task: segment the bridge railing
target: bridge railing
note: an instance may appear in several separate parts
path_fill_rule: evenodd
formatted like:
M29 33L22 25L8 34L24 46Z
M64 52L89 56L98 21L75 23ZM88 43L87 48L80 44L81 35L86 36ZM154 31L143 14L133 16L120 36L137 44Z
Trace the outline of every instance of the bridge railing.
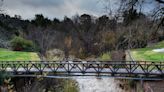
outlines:
M148 77L152 77L164 76L164 62L156 62L138 61L35 61L11 61L3 61L1 62L0 63L0 70L5 70L3 71L11 72L15 74L25 74L49 72L49 73L58 74L77 75L75 74L85 75L89 75L91 74L101 76L105 75L116 76L137 76L139 75Z

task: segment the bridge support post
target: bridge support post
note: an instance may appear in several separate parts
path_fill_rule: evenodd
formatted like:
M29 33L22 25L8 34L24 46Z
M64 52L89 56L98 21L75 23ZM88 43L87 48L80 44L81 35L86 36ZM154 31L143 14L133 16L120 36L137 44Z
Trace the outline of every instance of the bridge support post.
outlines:
M141 88L141 92L144 92L144 80L141 79L140 82Z

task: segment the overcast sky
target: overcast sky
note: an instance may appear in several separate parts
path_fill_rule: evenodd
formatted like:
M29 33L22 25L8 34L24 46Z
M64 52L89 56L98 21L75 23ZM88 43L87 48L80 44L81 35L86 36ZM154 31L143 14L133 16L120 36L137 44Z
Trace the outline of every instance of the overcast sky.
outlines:
M51 19L55 18L54 17L62 19L65 15L66 16L70 17L76 14L80 14L79 15L84 13L91 14L95 16L100 16L104 14L105 14L104 6L103 6L104 4L98 0L4 0L3 4L2 8L3 7L4 12L12 16L16 15L14 14L20 15L24 19L29 19L34 18L34 15L37 14L42 14L47 17Z
M2 8L6 14L9 14L10 16L19 15L24 19L30 19L34 18L35 14L42 14L46 17L50 18L51 19L56 18L63 19L64 16L66 16L70 17L76 14L78 14L80 15L85 13L90 14L94 16L100 16L106 14L108 14L107 13L104 8L106 7L104 6L108 4L107 3L103 3L104 0L2 0L3 2ZM115 6L118 1L119 0L110 0L110 8L115 9L113 8L117 6ZM151 4L151 7L147 7L144 9L149 9L153 6Z

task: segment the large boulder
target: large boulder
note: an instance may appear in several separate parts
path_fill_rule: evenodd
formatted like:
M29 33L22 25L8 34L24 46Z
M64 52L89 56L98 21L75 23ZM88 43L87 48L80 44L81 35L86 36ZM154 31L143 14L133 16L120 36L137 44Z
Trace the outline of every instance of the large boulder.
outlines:
M125 51L121 50L117 51L112 51L111 54L111 59L115 61L122 61L126 59L126 55Z
M52 49L54 50L50 50L46 52L46 56L47 60L63 60L65 56L64 53L65 52L59 49Z

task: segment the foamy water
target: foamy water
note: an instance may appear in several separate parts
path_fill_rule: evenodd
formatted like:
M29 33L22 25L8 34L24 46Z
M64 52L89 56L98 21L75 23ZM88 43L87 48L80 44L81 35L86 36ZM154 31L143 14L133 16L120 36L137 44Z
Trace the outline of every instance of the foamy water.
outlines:
M93 78L91 79L76 79L76 80L78 83L80 90L80 92L126 92L122 90L119 86L119 81L114 79L115 78L103 78L101 79Z

